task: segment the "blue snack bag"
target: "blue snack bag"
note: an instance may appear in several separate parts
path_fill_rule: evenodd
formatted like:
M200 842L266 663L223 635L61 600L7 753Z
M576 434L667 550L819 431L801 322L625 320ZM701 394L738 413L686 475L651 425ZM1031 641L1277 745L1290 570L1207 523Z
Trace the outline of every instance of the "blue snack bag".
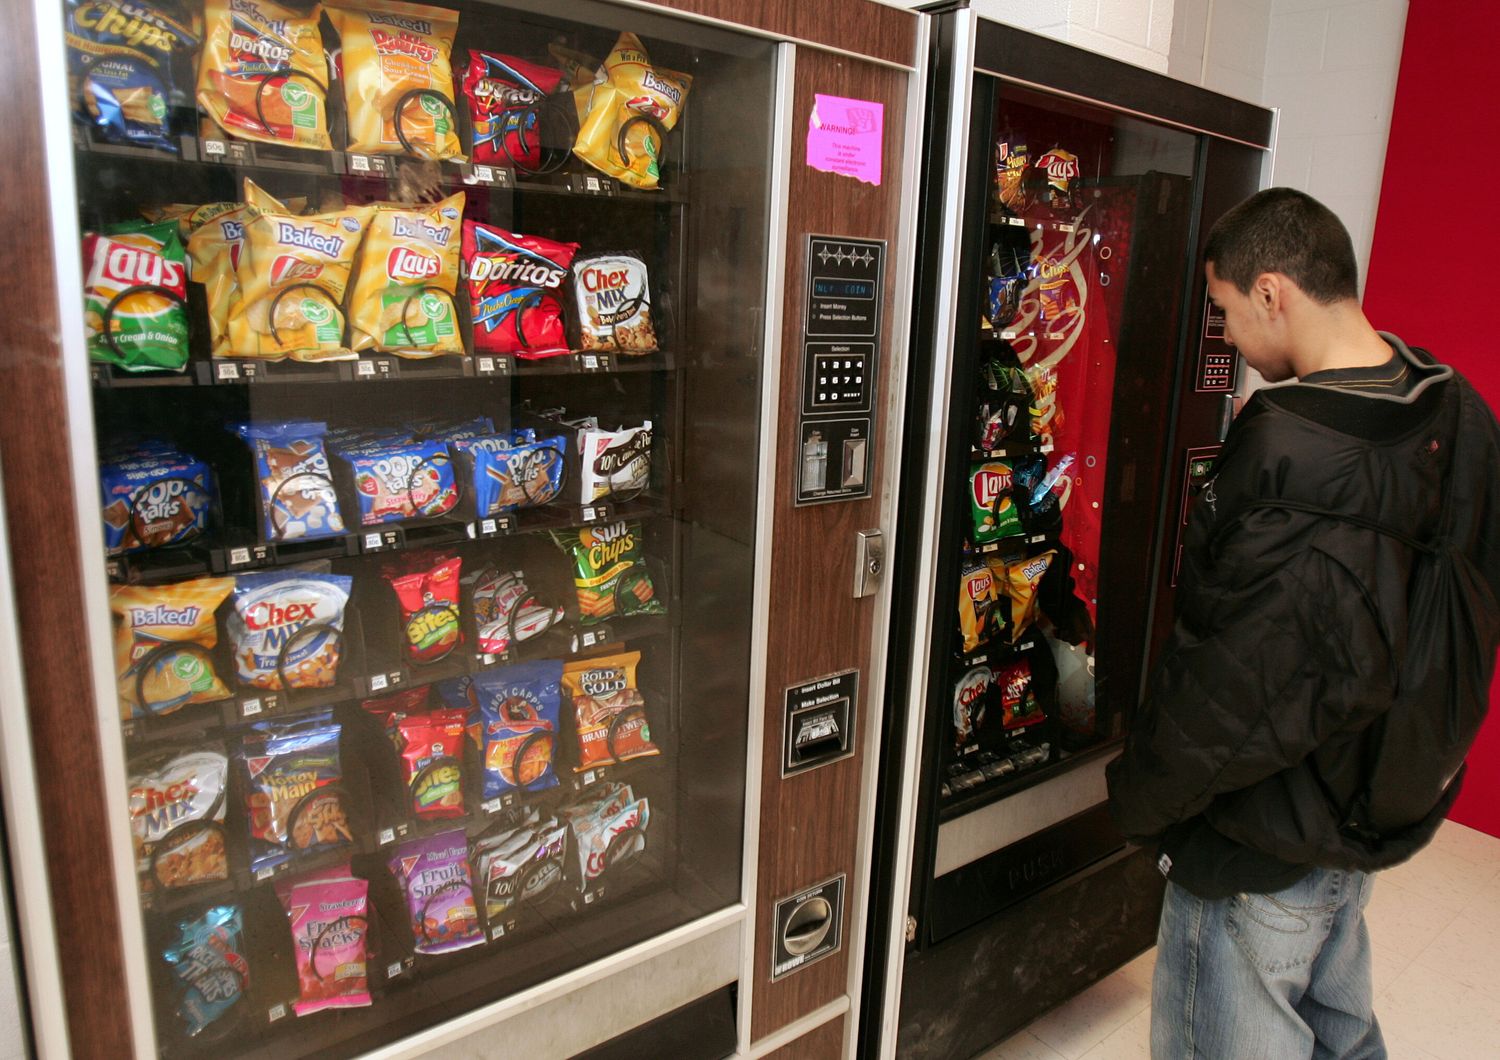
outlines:
M71 0L66 6L65 42L77 120L99 131L106 141L158 148L176 153L179 145L171 138L170 110L184 101L175 76L178 71L192 71L192 54L199 42L185 13L160 0Z
M308 421L288 421L276 423L234 425L231 429L249 445L255 458L264 540L277 542L342 535L345 530L323 440L326 424Z
M521 508L545 505L558 497L564 485L567 445L566 436L558 435L537 438L532 431L519 431L509 437L499 436L459 442L457 447L471 457L471 483L477 515L486 517Z
M325 851L354 843L343 785L340 751L341 727L328 711L310 714L294 722L261 722L244 738L237 756L243 770L249 829L250 871L255 872L277 866L296 856Z
M536 792L559 785L554 762L557 751L563 665L560 660L539 660L482 672L467 679L467 684L439 689L445 699L461 693L478 715L484 774L484 797L488 799L514 792Z
M211 502L211 471L206 463L190 455L167 449L109 461L101 466L101 498L106 552L111 555L178 544L206 531Z
M197 919L179 922L179 939L163 951L163 957L175 974L178 996L177 1013L185 1023L188 1036L195 1037L229 1013L247 994L249 986L249 966L243 951L243 914L237 906L219 906L210 909Z

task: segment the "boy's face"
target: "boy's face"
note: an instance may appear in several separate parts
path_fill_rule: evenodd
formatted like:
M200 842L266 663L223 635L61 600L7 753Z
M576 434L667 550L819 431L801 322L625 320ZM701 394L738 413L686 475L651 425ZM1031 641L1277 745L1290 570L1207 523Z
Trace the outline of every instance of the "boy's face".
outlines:
M1282 334L1284 318L1279 311L1279 285L1275 276L1266 273L1258 277L1248 294L1242 292L1232 283L1217 277L1212 262L1207 262L1206 271L1209 297L1225 316L1227 341L1236 348L1248 364L1270 382L1278 382L1293 378L1294 373Z

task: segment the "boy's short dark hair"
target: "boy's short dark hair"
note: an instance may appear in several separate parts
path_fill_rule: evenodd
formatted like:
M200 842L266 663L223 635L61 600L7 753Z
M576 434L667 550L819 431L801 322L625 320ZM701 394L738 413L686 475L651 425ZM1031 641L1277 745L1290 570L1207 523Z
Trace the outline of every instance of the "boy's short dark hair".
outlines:
M1349 233L1334 213L1311 196L1292 188L1276 187L1258 192L1223 215L1211 229L1205 252L1206 261L1213 263L1216 276L1248 294L1256 277L1269 271L1284 274L1312 299L1325 304L1358 297L1358 270Z

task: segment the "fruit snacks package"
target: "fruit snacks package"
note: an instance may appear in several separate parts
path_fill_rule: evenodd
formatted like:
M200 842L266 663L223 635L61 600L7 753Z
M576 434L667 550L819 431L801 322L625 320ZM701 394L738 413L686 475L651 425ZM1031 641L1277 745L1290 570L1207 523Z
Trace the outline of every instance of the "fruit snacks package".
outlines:
M234 610L225 627L233 646L238 679L245 686L269 690L331 688L337 683L339 666L343 652L343 630L352 577L300 571L238 574L234 591Z
M419 665L434 663L449 656L463 641L460 601L461 557L445 557L430 568L402 575L385 574L396 595L401 614L403 653L409 662Z
M331 712L319 712L291 722L260 722L244 738L237 757L243 769L249 822L251 872L274 867L298 855L332 849L353 843L340 757L341 726L332 720Z
M628 863L644 851L650 815L648 799L636 799L629 785L604 784L597 795L591 795L558 811L571 830L580 890L586 893L599 888L606 870Z
M987 565L970 555L966 555L963 561L960 578L961 582L958 600L962 649L966 653L975 651L994 635L996 618L996 594L995 577Z
M416 953L431 955L452 952L481 944L485 941L479 920L469 862L466 836L462 828L408 841L397 847L387 864L405 897Z
M248 995L250 983L249 963L245 955L243 913L238 906L227 905L210 908L201 917L178 922L178 939L163 951L162 956L173 971L177 1013L189 1037L196 1037L214 1024L235 1011L235 1007Z
M660 179L660 161L667 135L678 122L693 78L689 75L653 67L637 35L624 31L601 67L605 80L592 86L587 115L583 117L573 153L586 163L629 186L645 189L658 187Z
M652 422L647 420L635 427L622 426L616 430L601 429L592 417L577 430L577 442L580 461L580 501L584 506L600 500L628 501L649 487L653 441Z
M291 206L271 197L246 177L244 184L245 202L207 204L178 219L179 227L187 230L185 237L190 264L190 280L203 286L207 305L212 357L230 356L228 320L241 299L237 269L243 248L246 224L251 209L282 213L293 213Z
M175 222L136 222L108 227L105 234L90 234L84 237L82 252L85 263L85 334L90 359L134 371L163 370L181 371L188 361L189 339L186 306L186 259Z
M234 138L293 147L328 151L332 146L328 131L328 70L320 27L321 7L315 3L309 7L287 6L268 0L206 0L204 45L198 68L197 101L216 127Z
M575 305L581 350L642 354L656 351L658 344L651 313L651 299L646 265L640 258L625 254L606 254L577 259L573 264Z
M133 760L130 767L128 804L137 870L142 892L149 894L159 889L174 889L229 878L224 829L228 760L223 750L201 747L193 749L167 748Z
M454 298L458 287L461 244L460 225L466 196L460 192L429 206L376 205L370 218L349 303L350 349L359 351L371 349L389 351L410 359L464 353Z
M520 439L515 437L493 436L457 443L457 448L464 453L471 468L469 478L476 512L479 517L488 517L520 508L541 506L555 500L562 491L566 467L566 438L562 436Z
M1036 621L1039 611L1038 588L1058 553L1054 550L1048 550L1036 556L1009 563L996 559L991 559L990 566L999 587L998 597L1008 601L1009 611L1008 627L1011 644L1017 643Z
M630 652L568 663L563 671L562 685L571 699L575 716L579 756L574 772L582 772L600 765L615 764L632 759L660 755L660 749L652 742L644 695L639 690L636 672L640 659L640 652Z
M262 539L277 542L335 536L345 532L323 440L326 424L307 421L289 421L280 423L235 425L232 430L252 448L259 488Z
M564 532L552 531L552 537L557 546L572 558L581 624L592 624L623 616L665 613L665 608L655 597L651 578L644 561L642 524L638 521L621 521L605 526L592 526Z
M451 54L458 23L458 12L389 0L367 0L358 4L326 4L325 9L342 45L341 75L348 118L350 151L371 154L406 154L429 160L463 159L454 104Z
M445 701L458 708L467 703L478 712L484 769L483 795L487 800L518 791L537 792L559 785L555 764L561 697L562 662L555 660L540 660L484 671L461 682L447 683L439 689Z
M190 704L222 700L230 694L216 672L212 651L219 641L215 612L233 588L232 578L204 578L167 585L130 585L111 589L111 609L115 617L114 646L122 718L167 714Z
M344 345L344 316L341 308L350 274L372 211L370 207L357 207L304 217L255 208L246 212L245 237L236 273L241 298L228 317L228 353L235 357L312 362L353 359L357 356Z
M567 96L558 94L563 85L563 74L553 67L539 65L511 55L471 50L463 81L473 126L473 163L509 166L522 173L531 174L557 169L570 154L574 132L566 136L567 144L553 143L563 138L551 127L559 110L564 116L573 105Z
M559 296L579 245L519 234L473 221L463 222L463 261L472 315L474 350L535 359L569 353Z
M989 666L980 665L971 668L960 678L954 689L953 710L955 749L961 750L972 744L986 720L994 691L994 674Z
M997 541L1022 534L1023 529L1012 494L1013 482L1013 468L1009 462L995 460L985 462L973 468L969 476L973 539L976 545Z
M117 458L101 463L100 478L104 538L107 554L114 555L178 544L196 537L206 530L212 501L212 476L207 463L169 448L162 451L123 459Z
M192 70L193 52L199 42L188 13L171 0L67 0L65 34L69 79L77 119L109 142L153 147L177 153L178 145L172 137L171 109L181 103L178 80Z
M498 937L514 927L514 918L519 906L542 899L563 879L567 829L556 817L542 818L533 806L518 825L500 827L475 838L472 853L476 884L483 897L483 909L491 938Z
M477 627L477 652L503 656L513 647L543 633L565 617L565 608L550 607L538 601L526 582L521 571L504 572L490 566L468 579L468 594Z
M1003 727L1008 731L1023 729L1047 719L1033 688L1033 677L1030 665L1026 660L1022 659L999 667L996 679L1002 711Z
M372 1002L368 984L368 880L352 877L347 864L337 869L313 874L298 881L284 881L276 886L277 895L288 918L296 957L300 997L292 1006L298 1017L327 1009L369 1006Z
M337 454L349 467L354 483L354 494L358 500L361 526L373 526L410 519L435 518L446 515L458 505L459 495L454 469L446 443L433 440L418 442L392 440L384 442L368 442L338 450Z
M395 722L394 727L412 812L419 819L459 818L465 816L463 755L466 736L467 716L465 711L452 709L409 714Z

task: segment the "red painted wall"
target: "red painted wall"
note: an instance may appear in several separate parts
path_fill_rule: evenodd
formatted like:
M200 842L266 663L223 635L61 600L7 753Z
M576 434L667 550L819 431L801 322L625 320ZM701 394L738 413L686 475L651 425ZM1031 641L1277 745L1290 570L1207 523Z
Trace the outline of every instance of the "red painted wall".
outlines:
M1500 354L1493 339L1496 221L1484 204L1483 186L1500 170L1500 124L1494 108L1494 41L1500 24L1488 7L1469 0L1413 0L1409 9L1381 195L1364 300L1365 311L1375 326L1428 348L1467 377L1495 409L1500 409ZM1491 690L1491 712L1471 756L1464 790L1450 818L1500 837L1500 687Z

